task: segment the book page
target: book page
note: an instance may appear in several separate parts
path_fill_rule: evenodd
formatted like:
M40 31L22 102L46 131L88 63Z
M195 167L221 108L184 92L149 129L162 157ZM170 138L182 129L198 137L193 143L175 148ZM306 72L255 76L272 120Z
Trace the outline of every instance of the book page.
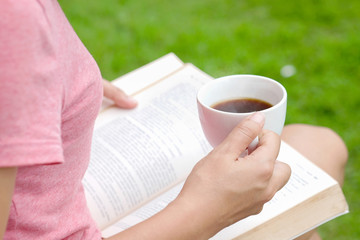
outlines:
M322 191L338 183L333 178L326 173L304 157L290 146L284 142L282 142L278 160L287 163L291 168L291 176L288 182L280 191L276 193L272 200L265 204L261 213L257 215L251 216L234 224L220 232L212 238L213 240L228 239L232 239L277 216L281 214Z
M184 183L185 182L181 182L170 189L166 192L162 194L135 211L121 219L118 220L118 221L102 231L102 237L107 238L112 236L149 218L164 209L169 203L175 199L181 190Z
M184 64L174 53L170 53L152 62L141 67L118 78L110 82L122 90L129 95L135 95L139 90L144 89L148 86L161 79L162 79L180 69ZM103 110L112 105L113 103L110 99L104 98L101 109Z
M100 229L106 226L180 181L184 180L198 160L199 160L211 149L203 135L197 113L196 96L198 88L212 78L200 71L192 65L185 65L181 70L136 96L140 106L132 110L123 110L116 108L111 108L103 112L96 120L91 155L91 161L83 181L89 208Z
M299 204L320 192L337 184L335 180L284 142L282 142L281 149L278 160L288 163L292 170L292 175L285 187L276 194L273 199L264 205L263 211L259 214L246 218L221 231L211 239L216 240L225 240L232 239L264 223ZM141 208L131 213L103 231L102 233L104 237L109 237L134 225L150 217L167 206L177 196L181 189L183 182L168 191Z

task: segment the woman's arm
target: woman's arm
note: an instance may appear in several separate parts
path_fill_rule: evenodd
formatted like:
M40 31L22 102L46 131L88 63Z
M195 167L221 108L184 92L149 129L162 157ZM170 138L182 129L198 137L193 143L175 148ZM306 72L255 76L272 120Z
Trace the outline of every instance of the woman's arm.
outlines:
M6 228L8 220L11 201L14 189L17 170L17 168L13 167L15 168L0 168L0 239L4 239L3 238Z
M277 191L283 187L290 177L290 169L286 164L276 161L280 146L280 137L273 132L262 130L265 117L261 114L254 114L239 124L231 133L223 143L216 148L196 165L186 181L180 195L162 211L145 221L114 236L110 240L131 239L151 239L162 240L171 239L175 240L196 239L208 239L222 229L246 217L260 212L264 204L272 198ZM252 141L259 134L259 145L251 154L243 158L238 158Z

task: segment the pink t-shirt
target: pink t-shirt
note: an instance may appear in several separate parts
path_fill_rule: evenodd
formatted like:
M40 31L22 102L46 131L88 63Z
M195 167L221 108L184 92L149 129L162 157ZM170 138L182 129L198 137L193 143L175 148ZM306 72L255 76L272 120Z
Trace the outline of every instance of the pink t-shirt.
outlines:
M68 22L57 1L53 0L2 0L0 8L0 149L0 167L18 166L18 170L15 187L5 239L40 239L100 239L100 233L90 215L86 202L81 181L88 165L93 127L102 100L102 82L100 72L94 60L83 45Z

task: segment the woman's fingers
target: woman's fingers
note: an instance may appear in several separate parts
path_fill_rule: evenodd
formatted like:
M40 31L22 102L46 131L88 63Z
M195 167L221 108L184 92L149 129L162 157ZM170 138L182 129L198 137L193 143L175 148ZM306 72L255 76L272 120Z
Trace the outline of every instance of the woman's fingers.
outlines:
M258 165L258 173L263 180L267 190L264 194L267 194L266 200L270 200L276 192L282 188L288 181L290 177L291 173L291 169L287 164L280 162L276 160L279 153L281 141L280 136L273 132L267 130L263 130L263 131L259 136L259 143L257 148L248 156L246 158Z
M123 91L112 84L108 81L107 80L103 80L103 82L104 96L112 100L118 107L127 109L131 109L136 107L137 105L137 101L133 98L130 96L129 96Z
M248 157L256 159L261 163L264 163L271 162L273 165L279 153L281 141L281 139L279 135L271 131L267 130L263 130L259 135L259 141L257 146L255 149Z
M217 150L228 154L232 154L236 160L240 155L260 133L264 125L265 117L263 113L257 112L246 118L242 121L236 126L222 143L218 146Z
M291 175L291 168L286 164L282 162L278 161L276 161L274 167L273 173L268 185L269 187L268 191L269 197L268 195L268 200L272 199L276 192L283 188L288 181Z

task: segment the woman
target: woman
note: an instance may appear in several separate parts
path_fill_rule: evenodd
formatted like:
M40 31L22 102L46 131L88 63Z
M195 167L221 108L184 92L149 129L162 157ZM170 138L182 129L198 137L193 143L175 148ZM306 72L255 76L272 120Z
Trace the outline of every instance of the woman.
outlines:
M56 0L18 1L2 0L0 11L0 214L0 239L101 239L100 233L87 208L81 180L88 165L92 133L95 119L98 113L103 93L115 101L119 107L130 108L136 107L136 102L103 80L96 63L76 35ZM161 212L153 217L113 237L112 239L206 239L232 223L260 211L264 203L272 197L287 181L291 172L287 165L276 161L281 137L271 132L263 130L264 115L256 113L247 118L236 127L224 142L196 165L186 182L179 196ZM341 182L343 178L343 170L347 157L346 149L341 139L334 133L327 129L301 125L293 125L284 129L283 139L298 149ZM236 161L237 157L258 134L260 138L259 146L248 158L252 161ZM310 233L306 238L317 238L316 233Z

